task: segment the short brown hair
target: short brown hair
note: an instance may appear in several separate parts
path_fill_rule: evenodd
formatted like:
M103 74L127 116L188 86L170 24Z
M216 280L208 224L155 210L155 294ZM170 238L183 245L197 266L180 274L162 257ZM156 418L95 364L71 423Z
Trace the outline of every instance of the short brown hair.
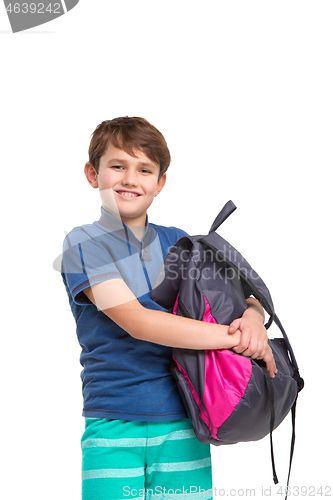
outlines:
M104 154L109 144L124 151L128 154L135 157L134 151L139 151L143 153L152 161L160 165L159 180L167 170L171 161L170 153L166 142L162 134L144 118L126 116L105 121L99 124L93 133L89 148L89 161L98 174L100 157Z

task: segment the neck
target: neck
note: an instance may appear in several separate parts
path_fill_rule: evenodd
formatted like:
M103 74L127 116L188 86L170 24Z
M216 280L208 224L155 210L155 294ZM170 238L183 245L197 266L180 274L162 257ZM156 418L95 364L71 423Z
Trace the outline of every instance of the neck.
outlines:
M139 241L141 241L144 235L146 230L146 226L133 226L126 224L131 230L135 236Z
M103 209L114 217L121 221L124 224L129 227L138 240L142 240L146 230L146 222L147 218L146 213L134 218L120 216L120 214L113 212L109 209L103 205Z

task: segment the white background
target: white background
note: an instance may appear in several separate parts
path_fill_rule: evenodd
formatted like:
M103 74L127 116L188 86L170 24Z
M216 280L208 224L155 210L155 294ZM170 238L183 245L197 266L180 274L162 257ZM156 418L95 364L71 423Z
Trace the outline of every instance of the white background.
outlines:
M332 30L333 7L331 1L212 1L82 0L71 12L48 24L13 35L4 9L0 5L1 83L1 222L2 242L1 413L2 499L80 499L80 440L83 430L79 351L74 322L59 272L53 270L53 260L60 254L64 235L75 226L97 220L100 209L99 194L90 188L83 174L91 133L102 120L124 115L145 117L163 132L173 156L166 186L149 211L150 222L177 226L192 234L205 233L226 201L232 199L239 208L219 231L238 248L269 285L278 314L289 335L306 385L299 397L296 446L290 486L331 487L331 367L332 329L331 312L332 120L333 113ZM274 434L276 464L280 485L273 486L268 437L259 442L212 448L215 494L221 489L246 497L246 489L255 489L256 497L262 497L262 487L271 498L282 498L277 488L286 484L291 428L289 415Z

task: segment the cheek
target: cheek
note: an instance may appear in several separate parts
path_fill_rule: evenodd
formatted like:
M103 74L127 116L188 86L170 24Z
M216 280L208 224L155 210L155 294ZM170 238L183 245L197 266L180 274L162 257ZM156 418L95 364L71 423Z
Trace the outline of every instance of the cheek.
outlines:
M153 197L155 194L157 187L157 183L156 181L152 181L149 183L147 183L146 187L145 185L145 190L146 194Z
M102 174L104 175L99 178L99 186L100 190L102 190L112 188L115 182L114 176L112 175L112 171L109 171L109 172Z

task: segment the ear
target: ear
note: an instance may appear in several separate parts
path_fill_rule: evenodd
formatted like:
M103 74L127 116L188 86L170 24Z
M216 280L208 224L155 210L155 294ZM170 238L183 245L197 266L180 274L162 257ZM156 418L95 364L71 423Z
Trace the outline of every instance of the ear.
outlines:
M166 180L166 173L164 173L159 181L158 180L157 186L156 188L154 197L156 197L160 192L163 188L165 184Z
M89 163L91 162L87 162L85 165L84 170L86 177L90 185L94 188L98 188L98 179L97 174L95 168Z

